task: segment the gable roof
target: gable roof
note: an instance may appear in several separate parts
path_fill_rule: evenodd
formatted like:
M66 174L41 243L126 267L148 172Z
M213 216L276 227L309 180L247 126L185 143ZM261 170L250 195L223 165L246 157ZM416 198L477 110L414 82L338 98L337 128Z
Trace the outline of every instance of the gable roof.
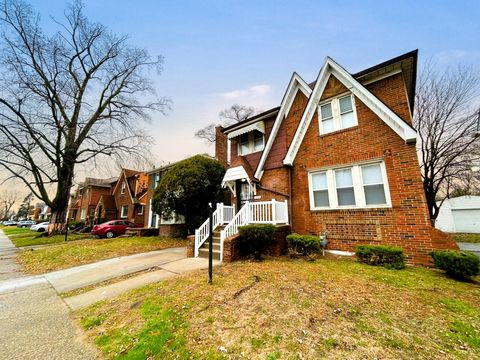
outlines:
M288 115L289 110L292 105L298 91L302 91L307 97L310 97L312 90L306 82L294 71L290 80L285 93L282 99L281 105L278 112L267 142L257 167L254 177L260 179L263 173L263 166L264 166L268 155L272 147L284 118Z
M327 57L318 77L311 95L301 119L291 144L284 159L284 165L292 165L299 148L307 130L322 94L330 76L333 75L382 120L407 143L415 142L417 133L407 122L402 119L361 84L350 74L330 57Z

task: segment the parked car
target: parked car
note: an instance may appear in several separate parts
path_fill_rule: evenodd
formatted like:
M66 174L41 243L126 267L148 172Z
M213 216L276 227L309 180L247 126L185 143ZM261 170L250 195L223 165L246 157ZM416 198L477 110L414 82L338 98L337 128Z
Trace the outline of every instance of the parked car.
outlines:
M44 232L48 230L49 222L43 222L31 226L30 229L30 230L38 232Z
M36 224L36 222L32 220L23 220L17 223L17 225L18 228L29 228L34 225Z
M17 225L17 222L15 221L6 221L2 224L5 226L13 226Z
M100 224L94 226L91 232L94 235L101 237L106 236L104 237L111 238L125 234L127 228L132 228L139 227L135 223L125 220L113 220L105 223Z

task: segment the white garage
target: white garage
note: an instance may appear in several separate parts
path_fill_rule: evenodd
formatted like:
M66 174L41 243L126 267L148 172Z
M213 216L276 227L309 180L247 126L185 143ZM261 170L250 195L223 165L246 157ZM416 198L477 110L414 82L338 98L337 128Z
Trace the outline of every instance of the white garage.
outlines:
M460 197L445 200L441 208L435 224L436 228L446 232L459 233L480 233L480 196L462 196Z

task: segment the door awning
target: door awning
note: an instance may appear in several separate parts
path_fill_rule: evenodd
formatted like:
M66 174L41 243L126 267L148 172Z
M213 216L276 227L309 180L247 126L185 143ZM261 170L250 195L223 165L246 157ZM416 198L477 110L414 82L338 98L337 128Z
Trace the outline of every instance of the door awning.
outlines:
M256 130L262 133L263 135L265 132L265 126L263 121L259 121L241 128L232 132L228 133L228 139L231 139L239 136L246 133Z
M229 168L226 172L222 181L222 187L224 187L228 184L236 181L237 180L244 180L250 183L251 181L247 172L244 168L243 166L236 166L238 167Z

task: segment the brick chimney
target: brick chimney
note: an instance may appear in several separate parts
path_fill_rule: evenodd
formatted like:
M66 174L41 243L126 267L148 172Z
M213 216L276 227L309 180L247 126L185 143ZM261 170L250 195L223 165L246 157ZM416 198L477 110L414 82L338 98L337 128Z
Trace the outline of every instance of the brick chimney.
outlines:
M215 156L218 161L223 165L226 167L228 166L227 159L227 143L228 145L227 137L226 135L222 133L223 127L218 125L215 129Z

